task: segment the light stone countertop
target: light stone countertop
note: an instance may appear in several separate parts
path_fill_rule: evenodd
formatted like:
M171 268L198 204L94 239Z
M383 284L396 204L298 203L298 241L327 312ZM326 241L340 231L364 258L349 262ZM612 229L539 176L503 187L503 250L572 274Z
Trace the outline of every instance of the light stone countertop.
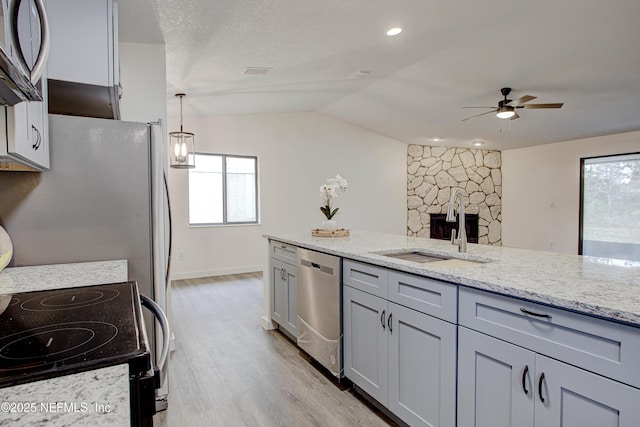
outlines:
M125 426L130 424L129 367L127 363L80 373L72 374L0 389L0 402L4 405L0 413L0 426L95 426Z
M124 282L128 280L127 260L115 260L113 261L83 262L79 263L45 265L7 268L0 272L0 294L11 294L23 292L105 284Z
M446 241L415 237L369 232L351 231L350 237L313 237L309 234L264 234L263 237L297 246L363 262L475 288L580 312L640 327L640 263L548 252L526 250L484 245L469 244L467 253L457 253L457 247ZM382 256L374 252L393 251L398 252L415 249L474 261L487 261L480 264L454 264L447 266L443 263L419 263Z

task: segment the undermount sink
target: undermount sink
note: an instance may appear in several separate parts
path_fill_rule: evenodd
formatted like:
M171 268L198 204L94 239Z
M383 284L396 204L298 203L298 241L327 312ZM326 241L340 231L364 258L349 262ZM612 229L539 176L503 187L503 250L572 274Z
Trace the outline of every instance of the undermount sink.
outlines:
M418 263L429 263L433 265L455 267L459 267L471 265L483 264L487 261L481 261L466 259L431 253L427 253L417 250L412 250L408 251L403 251L399 252L395 251L385 252L376 252L377 255Z
M448 257L436 255L427 254L422 252L416 251L407 251L409 252L389 253L380 253L380 255L410 261L418 262L423 263L430 262L434 262L446 260L453 259L452 257Z

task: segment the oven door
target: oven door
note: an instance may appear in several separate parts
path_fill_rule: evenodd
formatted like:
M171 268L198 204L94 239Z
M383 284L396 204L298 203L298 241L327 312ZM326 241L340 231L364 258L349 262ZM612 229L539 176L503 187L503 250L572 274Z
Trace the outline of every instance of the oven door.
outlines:
M43 0L0 0L0 104L13 105L26 100L37 101L42 101L41 77L45 66L49 50L49 29L44 7Z

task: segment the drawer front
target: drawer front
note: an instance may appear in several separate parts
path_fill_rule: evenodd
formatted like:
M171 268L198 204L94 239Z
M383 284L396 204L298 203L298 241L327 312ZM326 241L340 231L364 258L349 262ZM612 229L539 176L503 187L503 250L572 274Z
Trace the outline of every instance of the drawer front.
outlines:
M457 323L457 285L400 272L389 271L389 282L388 299L393 302L453 323Z
M386 299L388 294L388 270L367 264L345 259L343 260L343 284Z
M297 250L296 246L291 245L284 243L276 241L270 241L270 252L272 257L295 266L296 264L296 256Z
M459 296L459 324L579 367L636 387L640 387L640 364L637 359L640 352L640 329L564 310L481 291L460 287Z

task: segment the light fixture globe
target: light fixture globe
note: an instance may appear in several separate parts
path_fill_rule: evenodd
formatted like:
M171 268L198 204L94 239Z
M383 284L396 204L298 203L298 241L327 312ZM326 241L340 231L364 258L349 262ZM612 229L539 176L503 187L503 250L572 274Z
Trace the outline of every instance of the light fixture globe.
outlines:
M506 106L500 106L497 111L497 112L496 116L501 119L510 119L515 116L515 111L514 107Z
M190 169L195 168L195 149L194 134L190 132L184 132L183 126L182 98L187 95L180 93L175 95L175 96L180 98L180 131L172 132L169 133L170 141L170 147L169 151L170 157L170 167L180 169Z

